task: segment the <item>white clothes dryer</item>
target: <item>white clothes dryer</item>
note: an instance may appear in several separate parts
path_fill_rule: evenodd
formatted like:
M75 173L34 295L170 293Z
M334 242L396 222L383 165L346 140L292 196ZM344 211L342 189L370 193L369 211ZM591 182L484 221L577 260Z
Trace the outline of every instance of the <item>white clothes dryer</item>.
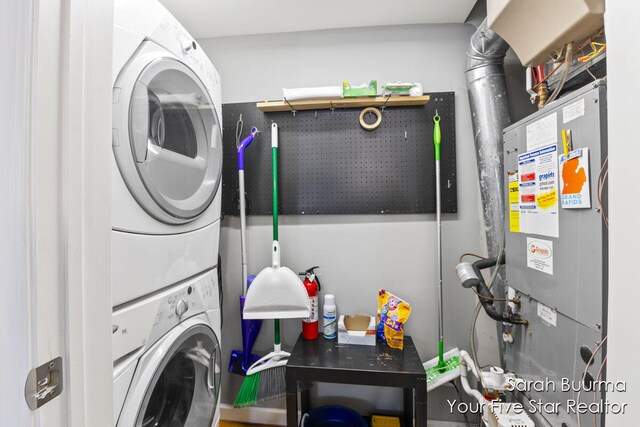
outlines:
M176 283L216 265L218 256L221 204L222 143L220 79L217 71L197 43L164 7L156 0L115 0L113 86L112 235L112 282L114 307Z
M125 304L113 313L114 417L117 427L142 427L146 426L169 427L177 426L192 427L202 427L217 426L220 418L220 393L222 356L220 347L221 327L218 285L215 268L196 277L132 303Z

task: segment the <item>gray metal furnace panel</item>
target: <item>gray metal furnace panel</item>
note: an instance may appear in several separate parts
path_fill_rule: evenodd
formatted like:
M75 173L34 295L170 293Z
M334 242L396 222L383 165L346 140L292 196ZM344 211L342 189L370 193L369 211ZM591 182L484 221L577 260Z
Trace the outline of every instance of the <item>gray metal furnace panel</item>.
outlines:
M586 365L580 354L580 347L587 346L593 353L602 339L602 333L587 327L558 312L555 326L546 323L537 315L538 301L523 296L520 314L529 321L528 327L513 327L514 342L506 345L505 360L508 370L515 373L519 377L532 382L532 389L524 394L527 401L541 402L554 404L559 403L556 414L553 407L542 408L541 415L553 426L573 426L577 425L575 414L568 411L567 405L569 400L577 401L577 392L573 390L563 392L562 385L563 378L568 380L571 386L578 386ZM595 379L603 359L602 349L596 356L588 371ZM596 398L599 402L602 395L583 391L580 396L580 402L590 403ZM581 425L593 426L593 415L581 415ZM546 384L549 380L554 386L544 387L543 391L535 390L539 384Z
M510 232L508 223L506 227L506 252L507 256L506 275L509 285L567 316L595 330L602 328L606 314L603 308L606 294L606 266L607 246L606 233L598 207L597 196L597 184L599 172L606 156L606 84L601 80L583 88L504 130L505 171L509 172L518 170L518 156L527 151L527 125L557 113L557 129L558 153L562 153L561 129L572 129L574 149L588 147L590 159L589 185L591 190L591 209L559 209L559 238L538 235ZM527 267L527 237L535 237L553 241L553 275ZM580 100L584 98L584 114L567 123L563 123L563 108ZM569 337L567 335L557 334L551 345Z

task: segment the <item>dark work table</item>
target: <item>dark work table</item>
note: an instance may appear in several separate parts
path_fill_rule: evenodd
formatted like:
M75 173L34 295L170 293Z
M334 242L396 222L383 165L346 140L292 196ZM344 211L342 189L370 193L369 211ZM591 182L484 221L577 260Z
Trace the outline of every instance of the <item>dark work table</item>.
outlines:
M315 340L307 341L300 336L297 341L286 366L286 374L287 392L286 396L287 412L287 427L298 427L298 382L321 382L396 387L403 388L404 426L426 426L426 374L419 356L411 337L405 335L403 350L392 349L380 342L374 346L338 344L337 339L328 340L320 336ZM301 410L302 415L309 410L309 392L308 388L301 391Z

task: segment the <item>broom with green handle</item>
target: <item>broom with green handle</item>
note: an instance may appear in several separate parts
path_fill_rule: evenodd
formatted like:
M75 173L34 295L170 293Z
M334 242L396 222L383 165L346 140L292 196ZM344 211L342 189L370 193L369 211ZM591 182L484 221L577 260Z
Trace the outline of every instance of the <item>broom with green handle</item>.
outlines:
M235 407L252 406L263 401L274 399L284 396L286 392L285 368L290 353L282 351L280 337L280 319L274 319L274 351L268 354L257 361L248 369L246 376L234 403ZM293 278L292 286L297 286L295 281L299 282L300 286L305 293L306 310L303 315L309 316L309 305L304 288L297 275L288 272L286 268L280 268L280 253L278 241L278 148L277 123L272 123L272 163L273 207L273 234L272 267L264 269L255 280L253 287L262 275L276 276L276 282L281 282Z
M436 109L436 113L433 118L434 124L434 132L433 136L435 159L436 189L436 215L437 231L438 293L438 309L439 331L438 356L430 361L424 363L424 367L427 375L427 390L429 391L444 383L455 379L459 374L460 361L459 352L457 348L444 353L443 307L442 266L441 211L441 195L440 150L441 139L440 118Z

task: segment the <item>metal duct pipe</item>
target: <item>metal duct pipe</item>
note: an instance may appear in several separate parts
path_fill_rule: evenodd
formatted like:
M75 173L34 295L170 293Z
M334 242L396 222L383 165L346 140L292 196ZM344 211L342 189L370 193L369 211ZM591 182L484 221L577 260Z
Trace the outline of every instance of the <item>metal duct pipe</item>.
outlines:
M466 76L474 136L488 253L490 257L497 257L504 242L505 207L504 200L504 183L503 130L511 123L510 118L504 69L504 58L509 46L501 37L488 28L486 17L471 38L468 53ZM504 267L495 267L500 269L495 277L494 288L497 295L504 295ZM500 339L500 362L504 367L504 344ZM499 338L502 331L502 324L498 322L497 327Z
M504 73L504 58L509 47L505 41L488 27L486 18L471 38L468 56L466 75L475 144L487 243L489 256L496 257L504 240L504 192L503 188L504 170L502 132L510 123L505 74Z

